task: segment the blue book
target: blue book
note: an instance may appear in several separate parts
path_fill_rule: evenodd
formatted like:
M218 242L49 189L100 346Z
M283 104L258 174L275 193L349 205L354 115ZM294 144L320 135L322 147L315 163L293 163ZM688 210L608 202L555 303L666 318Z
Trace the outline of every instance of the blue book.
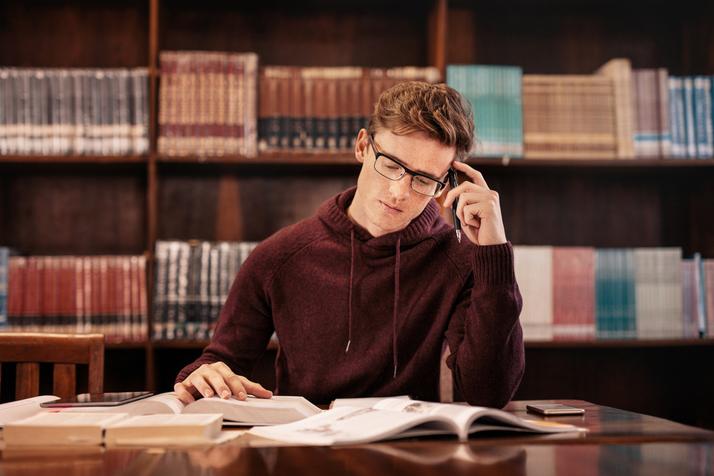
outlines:
M682 78L676 77L670 77L668 81L669 87L669 108L671 135L671 153L673 158L686 158L686 144L685 129L684 102L682 83Z
M714 140L712 128L711 93L711 81L709 77L696 77L694 80L694 100L695 122L696 150L696 154L697 158L711 158L714 151Z
M694 82L692 77L684 77L683 80L684 106L685 123L685 132L686 156L689 158L697 158L696 131L696 127L694 105Z

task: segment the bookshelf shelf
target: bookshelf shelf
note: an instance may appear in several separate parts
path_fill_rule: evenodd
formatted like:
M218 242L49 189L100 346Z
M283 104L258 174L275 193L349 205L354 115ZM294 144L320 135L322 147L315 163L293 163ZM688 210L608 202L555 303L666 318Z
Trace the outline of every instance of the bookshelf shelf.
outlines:
M714 159L675 159L671 158L659 159L624 159L616 160L580 159L558 159L550 160L536 159L484 158L477 157L467 159L467 163L473 166L495 167L534 168L592 168L615 169L630 168L643 169L714 168ZM187 156L183 157L175 156L157 156L157 162L164 163L214 164L223 165L249 165L253 166L264 165L291 166L301 165L310 166L360 166L351 152L302 152L286 151L265 153L261 154L256 157L234 156L207 156L203 157Z
M714 347L714 338L705 338L701 339L623 339L601 340L539 341L526 341L525 346L529 349L578 349L582 348L595 349L628 348L654 348L677 347L690 347L695 346L710 347Z
M605 168L620 169L624 168L651 169L663 168L667 169L678 168L709 168L714 167L714 159L674 159L670 158L660 159L612 159L608 160L588 159L557 159L552 160L534 159L519 159L477 158L469 158L466 163L479 166L496 166L520 168Z
M70 164L74 165L81 164L135 164L146 163L149 159L147 155L131 156L99 156L95 155L89 156L67 155L0 155L0 164Z
M117 350L147 350L149 347L149 343L145 341L141 342L114 342L106 343L105 346L106 349Z
M204 163L226 165L240 164L255 165L318 165L322 166L329 165L359 165L353 154L348 152L338 152L334 153L324 152L299 152L287 151L285 152L277 152L263 153L256 157L234 156L206 156L202 157L188 156L183 157L175 156L158 156L157 160L162 163L184 163L199 164Z

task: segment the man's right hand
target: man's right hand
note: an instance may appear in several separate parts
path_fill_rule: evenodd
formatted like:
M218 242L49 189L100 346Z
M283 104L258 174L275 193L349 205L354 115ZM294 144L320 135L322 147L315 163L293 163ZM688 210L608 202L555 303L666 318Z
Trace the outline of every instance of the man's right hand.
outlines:
M245 400L248 394L261 398L272 398L272 392L261 385L235 373L222 361L209 364L204 364L194 371L184 380L175 384L174 389L179 399L186 404L195 400L194 394L199 394L204 397L211 397L216 395L226 400L233 395L240 400Z

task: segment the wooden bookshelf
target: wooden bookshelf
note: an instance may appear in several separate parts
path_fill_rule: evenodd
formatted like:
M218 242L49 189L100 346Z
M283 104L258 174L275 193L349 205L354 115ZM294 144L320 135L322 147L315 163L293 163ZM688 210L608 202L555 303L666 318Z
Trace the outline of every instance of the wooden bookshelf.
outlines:
M714 74L713 5L699 2L587 2L543 1L468 2L461 0L334 2L311 0L298 5L282 0L267 2L132 0L46 2L11 0L0 3L0 18L9 19L0 30L0 65L30 67L148 67L150 84L150 153L146 156L0 157L0 243L31 254L147 254L149 278L153 276L153 250L157 239L262 240L283 226L311 215L322 200L355 183L358 166L351 153L270 153L252 157L168 157L157 154L157 112L160 87L159 51L183 49L257 52L262 64L386 67L407 65L436 66L444 73L446 64L516 64L527 73L590 73L612 57L630 57L635 68L666 66L675 75ZM699 250L706 258L714 258L714 199L714 160L556 160L476 158L468 159L500 194L507 235L514 244L611 247L680 246L686 255ZM518 398L574 397L714 427L714 419L704 414L704 400L714 398L711 382L695 383L712 370L704 363L714 361L712 339L657 341L527 342L528 366ZM168 391L176 371L199 354L206 341L111 344L107 345L107 390L141 387ZM679 385L698 392L699 407L687 410L690 395L662 389ZM271 372L271 349L257 371ZM641 390L629 385L627 377L638 376ZM662 365L658 373L650 368L652 361ZM147 279L149 297L154 279ZM573 394L550 394L575 389ZM618 376L608 385L607 376Z

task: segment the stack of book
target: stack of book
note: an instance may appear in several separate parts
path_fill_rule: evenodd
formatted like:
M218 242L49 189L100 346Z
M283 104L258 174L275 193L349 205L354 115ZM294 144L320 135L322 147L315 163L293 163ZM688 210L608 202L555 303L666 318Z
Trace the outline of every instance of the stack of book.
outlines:
M611 78L597 75L523 75L523 109L524 149L525 159L616 159L618 152L618 138L615 117L615 105L614 84Z
M447 84L457 90L471 103L475 118L475 134L476 140L470 155L482 157L506 157L517 158L523 156L522 71L521 67L506 66L459 65L449 65L447 69Z
M474 110L476 144L470 155L482 157L548 159L712 158L714 154L714 111L712 107L714 92L711 76L670 77L666 68L646 69L632 69L629 59L617 58L608 62L591 75L522 75L520 68L513 66L453 65L447 66L447 82L469 100Z
M358 131L367 126L370 115L379 96L383 91L400 82L410 80L438 82L441 78L437 68L406 67L385 69L352 67L306 67L268 66L260 69L259 142L260 151L292 150L303 151L347 151L352 148Z
M161 79L159 97L159 126L158 149L160 154L171 156L206 156L241 155L252 157L257 154L257 78L258 56L253 53L235 53L178 51L160 52Z
M0 260L0 275L7 275L7 319L0 321L0 331L23 331L77 333L103 333L108 342L143 341L147 336L147 306L144 256L34 256L28 257L10 256L8 260Z
M517 246L514 249L516 275L524 302L521 320L526 340L549 340L609 338L627 339L692 338L712 334L713 324L706 316L714 311L714 260L699 260L697 267L681 257L681 249L675 248L598 249L585 247Z
M148 152L148 74L146 68L128 69L42 69L0 68L0 155L140 155Z
M156 245L156 274L153 317L153 338L157 340L188 339L206 339L211 337L221 309L228 295L231 286L240 267L258 243L248 242L206 242L158 241Z

